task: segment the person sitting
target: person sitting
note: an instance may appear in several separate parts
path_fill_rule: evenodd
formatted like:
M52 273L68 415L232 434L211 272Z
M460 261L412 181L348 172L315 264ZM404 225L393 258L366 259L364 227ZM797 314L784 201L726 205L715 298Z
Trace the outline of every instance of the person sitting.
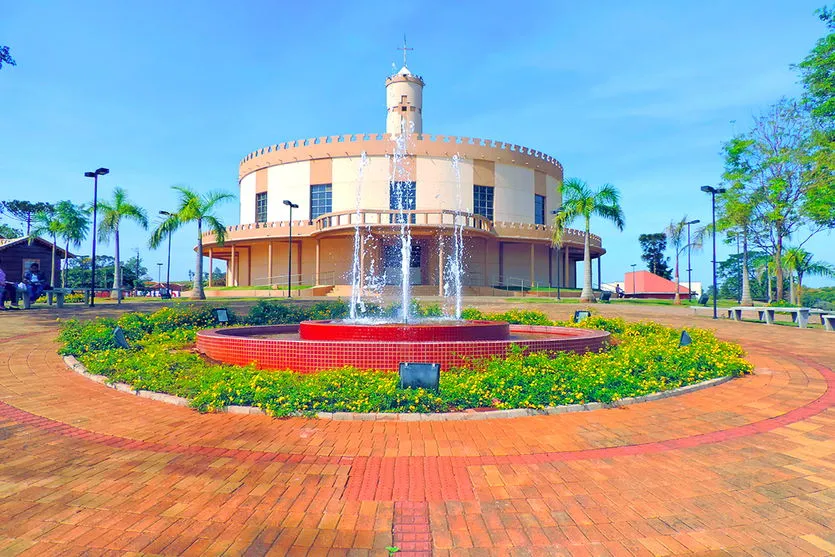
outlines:
M617 298L624 298L625 294L624 290L621 288L619 284L616 284L616 288L615 290Z
M6 280L6 275L1 266L0 269L0 311L6 310L5 303L7 298L10 302L10 309L19 309L18 304L17 288L15 283Z
M28 293L30 302L33 303L40 297L47 288L47 284L42 273L40 271L38 263L32 263L29 270L24 275L23 283L25 286Z

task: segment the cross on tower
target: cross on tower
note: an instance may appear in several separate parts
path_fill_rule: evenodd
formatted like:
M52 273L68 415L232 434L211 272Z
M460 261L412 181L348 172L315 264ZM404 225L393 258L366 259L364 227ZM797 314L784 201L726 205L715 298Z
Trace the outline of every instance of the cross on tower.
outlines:
M407 53L407 51L411 51L415 49L407 47L406 39L406 35L404 33L404 38L403 45L402 47L398 47L397 50L402 50L403 52L403 66L406 67Z

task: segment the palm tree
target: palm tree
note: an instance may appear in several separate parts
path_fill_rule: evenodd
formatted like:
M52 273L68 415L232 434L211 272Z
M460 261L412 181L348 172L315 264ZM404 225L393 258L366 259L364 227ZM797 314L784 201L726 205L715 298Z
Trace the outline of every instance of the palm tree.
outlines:
M148 229L148 220L146 211L140 207L129 202L124 189L117 186L113 193L113 200L99 202L99 207L102 215L99 230L99 240L106 243L112 235L115 241L114 278L113 289L116 293L117 301L122 299L121 284L120 241L119 235L122 218L132 220L138 224L144 229Z
M835 277L835 267L827 263L812 260L812 254L802 248L796 247L792 247L787 249L784 255L784 263L791 275L792 285L794 285L794 278L797 277L796 288L792 287L792 303L798 306L802 304L802 282L804 275L810 275L828 277L830 278Z
M590 220L592 216L599 216L614 223L617 228L622 231L624 227L624 215L619 203L619 192L615 187L609 184L605 184L597 190L592 190L587 183L577 178L570 178L562 183L560 190L562 198L562 204L554 219L554 231L552 240L554 245L561 246L565 227L576 218L582 217L585 225L584 246L584 284L580 298L580 302L593 302L590 248Z
M197 222L197 248L194 286L191 296L196 299L205 299L202 281L203 273L202 235L204 222L215 235L218 245L223 245L225 238L225 227L214 213L216 206L223 201L234 199L234 195L226 192L211 192L202 195L185 186L172 186L179 194L179 205L177 211L171 214L154 230L149 243L151 248L157 248L167 236L185 224L192 222Z
M56 206L57 217L61 224L61 228L60 237L65 240L65 255L61 278L62 288L66 288L66 276L68 265L68 256L70 244L78 248L86 238L90 223L90 210L84 205L76 205L69 201L60 201Z
M55 288L55 265L57 236L62 232L62 224L55 211L39 211L32 216L32 224L28 240L30 246L36 237L48 235L52 240L50 286Z

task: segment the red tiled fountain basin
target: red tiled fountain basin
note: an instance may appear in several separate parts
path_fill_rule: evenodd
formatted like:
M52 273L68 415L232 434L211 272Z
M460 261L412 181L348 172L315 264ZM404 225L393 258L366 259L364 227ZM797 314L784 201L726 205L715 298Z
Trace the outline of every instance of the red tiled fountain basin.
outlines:
M442 342L496 340L507 340L510 335L510 326L507 322L478 321L429 320L412 323L349 323L331 320L322 320L318 321L305 321L299 324L299 335L301 340L352 341L417 342Z
M526 352L549 351L571 351L580 353L599 350L607 344L610 334L604 331L562 327L509 325L510 338L502 340L430 341L314 340L303 340L298 337L299 324L286 325L214 329L197 332L197 349L211 359L235 365L253 365L263 369L289 369L304 373L347 366L352 366L362 369L397 370L400 362L428 362L439 363L442 369L466 365L470 359L506 355L513 346L522 346Z

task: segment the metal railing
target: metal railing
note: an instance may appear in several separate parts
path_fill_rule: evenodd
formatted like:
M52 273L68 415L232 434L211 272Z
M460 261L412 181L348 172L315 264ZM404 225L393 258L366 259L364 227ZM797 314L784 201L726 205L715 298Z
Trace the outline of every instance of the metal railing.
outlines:
M406 217L412 226L447 226L451 228L457 224L461 224L467 229L483 231L489 233L493 231L492 221L483 216L471 213L448 210L408 210L404 211L381 209L364 209L359 211L344 211L325 214L314 220L313 225L316 231L359 226L399 226L402 218Z
M274 286L278 289L285 288L288 284L288 278L290 286L331 286L336 284L336 273L332 271L319 272L319 278L317 282L315 273L297 273L254 278L251 282L252 286Z

